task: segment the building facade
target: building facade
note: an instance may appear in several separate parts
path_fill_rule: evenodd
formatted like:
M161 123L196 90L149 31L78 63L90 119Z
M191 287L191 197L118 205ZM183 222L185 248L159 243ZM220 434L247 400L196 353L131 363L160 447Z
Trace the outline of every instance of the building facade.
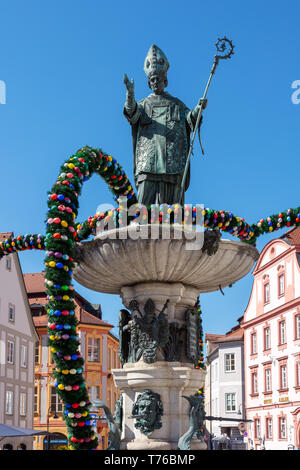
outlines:
M34 401L34 350L35 344L39 339L32 319L18 255L15 253L4 257L0 261L0 398L0 423L5 425L33 429ZM33 437L14 437L1 440L0 449L33 449ZM0 242L13 235L12 233L0 233Z
M254 421L248 426L249 448L260 449L274 449L278 450L300 448L300 227L292 229L282 236L269 242L262 251L253 273L254 277L251 295L241 324L244 330L245 366L245 375L246 393L245 402L247 417Z
M24 274L24 278L32 315L39 339L36 343L35 354L34 421L34 428L49 431L49 437L37 436L35 444L35 448L39 450L62 448L67 445L67 429L62 418L63 406L57 394L52 373L54 366L48 346L47 317L45 307L48 302L44 284L44 273L31 273ZM102 320L102 314L100 305L91 304L79 294L75 292L75 314L79 323L77 328L80 339L80 350L85 363L85 381L91 401L99 398L103 400L113 412L118 396L118 392L113 380L111 369L120 367L118 352L118 339L110 331L114 326ZM104 420L96 422L99 441L99 448L108 448L108 427Z
M207 353L206 363L207 371L205 387L205 405L206 415L218 418L226 418L226 420L214 420L206 421L206 427L211 437L210 447L214 450L221 448L228 448L237 450L241 450L245 448L243 436L239 428L240 420L245 418L244 405L244 358L243 331L239 325L224 335L220 335L206 334L205 341L206 341ZM233 419L236 421L229 421Z

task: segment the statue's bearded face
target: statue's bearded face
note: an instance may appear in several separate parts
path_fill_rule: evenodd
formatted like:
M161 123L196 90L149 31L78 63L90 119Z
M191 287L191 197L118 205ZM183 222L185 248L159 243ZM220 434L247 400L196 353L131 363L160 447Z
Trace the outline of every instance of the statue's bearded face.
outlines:
M135 428L140 429L143 434L148 435L152 433L154 429L158 429L162 428L161 417L163 414L163 406L161 401L159 395L155 393L150 390L145 390L138 398L136 402L134 403L132 411L132 415L136 417Z
M149 77L149 81L148 82L150 87L154 93L158 95L163 93L164 89L166 85L166 81L164 76L160 74L153 74L153 75Z
M156 404L154 400L142 400L138 405L138 407L137 414L143 416L142 418L138 418L139 422L144 425L148 426L152 426L154 423L156 419Z

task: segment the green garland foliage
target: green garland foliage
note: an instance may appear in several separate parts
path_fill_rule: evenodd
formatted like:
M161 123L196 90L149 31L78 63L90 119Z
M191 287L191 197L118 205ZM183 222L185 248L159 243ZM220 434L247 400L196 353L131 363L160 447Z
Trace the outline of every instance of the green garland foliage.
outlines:
M107 183L115 198L122 196L135 202L135 195L126 174L114 159L100 150L85 147L71 157L63 164L57 181L49 194L48 201L48 217L46 223L46 232L45 247L46 251L45 264L46 268L45 277L46 290L49 302L47 307L48 321L49 345L56 368L54 374L56 381L57 392L64 403L64 418L66 422L71 449L78 450L96 449L97 445L97 438L92 428L91 417L89 411L90 403L83 375L83 359L79 351L79 339L76 332L77 322L75 314L74 291L72 284L72 271L74 264L74 246L76 235L75 221L78 209L78 200L83 182L87 180L94 173L98 173Z
M203 337L202 317L202 313L200 303L200 299L198 296L195 306L196 310L197 309L199 316L199 337L198 339L200 356L198 362L197 366L196 364L196 369L205 369L204 356L204 351L203 346L204 348Z
M221 231L226 232L238 238L243 242L250 244L255 245L258 237L264 234L273 232L282 228L296 226L300 226L300 206L269 217L265 219L260 219L257 223L250 225L242 218L235 216L229 211L218 211L204 208L202 212L205 228L219 228ZM100 223L104 221L108 228L110 219L113 219L116 229L119 225L121 214L125 211L118 208L103 213L98 213L88 219L82 223L77 225L77 229L78 233L76 239L78 241L84 240L90 236L95 234ZM160 223L165 222L178 223L182 223L181 219L182 215L179 205L169 206L168 211L160 210L158 221ZM188 206L184 208L184 216L187 220L191 220L193 225L196 225L197 220L196 216L197 206ZM148 206L143 217L143 223L152 223L152 207ZM136 214L127 216L128 223L140 218L141 213L137 203L136 210ZM133 212L131 206L131 213Z
M20 235L17 237L10 237L0 243L0 260L4 256L17 252L29 250L45 250L45 236L40 234L36 235L27 234L25 235Z
M55 365L55 375L57 392L64 403L64 418L67 426L70 448L76 450L97 449L97 438L92 429L90 412L90 403L83 375L84 362L79 350L79 338L77 334L77 322L75 314L74 291L72 284L72 271L74 264L74 246L76 241L81 241L96 233L98 223L104 221L109 223L112 217L116 227L120 224L120 208L90 217L81 224L76 223L79 204L78 200L83 183L94 173L99 174L109 186L115 200L125 196L128 208L137 202L136 196L127 176L116 160L99 149L84 147L66 161L61 167L58 179L49 193L46 226L46 235L20 235L16 237L10 237L0 243L0 257L25 250L46 250L45 263L45 282L48 299L47 313L48 321L49 346ZM242 218L237 217L228 211L217 211L203 208L204 224L206 228L218 228L235 236L245 243L255 244L257 237L265 233L269 233L280 228L300 225L300 207L260 220L257 224L250 225ZM180 213L180 205L170 206L166 215L162 210L159 214L159 223L164 222L166 216L172 224L178 222L176 218ZM191 215L192 224L196 224L196 206L185 207L185 215ZM152 223L150 207L143 219L144 223ZM135 215L128 217L128 223L141 216L138 209ZM203 352L197 367L204 368ZM198 342L203 351L202 331ZM199 298L196 304L201 319L201 312ZM203 390L199 390L199 394L203 395Z
M300 226L300 207L289 209L273 215L264 219L260 219L257 223L250 225L242 218L235 216L230 211L219 211L208 209L203 210L205 218L204 223L204 228L214 228L218 227L220 230L228 233L244 242L255 245L258 237L265 234L287 227ZM10 237L0 243L0 258L11 253L29 250L45 250L45 236L40 234L36 235L27 234L16 237ZM109 219L113 217L117 227L119 223L119 207L90 217L82 223L77 223L76 226L77 233L75 239L77 241L84 241L91 235L95 235L98 223L104 220L109 224ZM135 215L128 216L128 223L139 217L139 209ZM133 198L131 204L136 203L136 199L131 190L130 195ZM191 206L189 210L193 213L196 211L196 206ZM161 211L159 221L162 222L164 215ZM150 215L147 222L151 223ZM176 221L176 214L174 214L174 221ZM197 220L192 217L193 223ZM151 207L149 207L149 215L151 212ZM113 197L117 199L118 195Z

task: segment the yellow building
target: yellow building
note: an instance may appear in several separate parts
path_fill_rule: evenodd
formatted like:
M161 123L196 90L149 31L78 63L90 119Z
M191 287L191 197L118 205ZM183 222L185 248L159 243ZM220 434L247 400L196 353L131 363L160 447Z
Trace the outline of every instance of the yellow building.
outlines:
M54 366L48 346L47 317L45 309L47 298L44 285L44 273L30 273L24 275L25 284L35 326L40 340L36 343L35 354L35 377L34 400L34 428L49 431L49 443L47 436L40 436L35 439L35 450L42 450L62 448L67 445L67 429L62 418L63 406L57 394L52 373ZM118 355L118 340L110 331L114 326L102 320L102 314L100 305L92 305L76 292L74 300L76 305L75 312L78 322L78 333L81 343L79 348L85 363L85 380L91 402L98 397L106 403L113 413L118 396L118 392L113 380L111 369L121 367ZM108 448L108 428L106 422L100 420L96 422L99 442L99 448Z

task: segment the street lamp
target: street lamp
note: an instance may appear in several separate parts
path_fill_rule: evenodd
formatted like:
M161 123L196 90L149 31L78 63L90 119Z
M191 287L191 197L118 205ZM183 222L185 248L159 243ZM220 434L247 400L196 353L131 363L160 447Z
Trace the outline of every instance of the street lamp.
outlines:
M49 425L49 421L51 410L51 405L48 409L47 416L47 443L46 450L50 450L50 440ZM56 412L56 409L53 416L54 419L58 419L59 417Z

